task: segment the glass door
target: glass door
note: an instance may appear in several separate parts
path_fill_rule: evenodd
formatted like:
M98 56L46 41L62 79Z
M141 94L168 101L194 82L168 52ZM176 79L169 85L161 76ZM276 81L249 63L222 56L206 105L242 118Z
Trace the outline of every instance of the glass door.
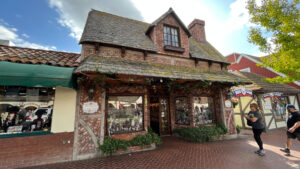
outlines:
M169 135L170 133L170 123L169 112L169 108L168 99L163 97L161 98L160 99L160 134L163 135Z

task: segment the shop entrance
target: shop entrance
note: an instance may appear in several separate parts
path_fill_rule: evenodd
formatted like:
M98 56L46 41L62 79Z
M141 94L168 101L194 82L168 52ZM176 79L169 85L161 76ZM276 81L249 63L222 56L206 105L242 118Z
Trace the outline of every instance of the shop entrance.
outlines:
M152 91L150 97L150 126L154 132L155 132L162 136L163 135L169 135L170 133L170 120L169 101L169 97L165 95L161 95L161 93Z

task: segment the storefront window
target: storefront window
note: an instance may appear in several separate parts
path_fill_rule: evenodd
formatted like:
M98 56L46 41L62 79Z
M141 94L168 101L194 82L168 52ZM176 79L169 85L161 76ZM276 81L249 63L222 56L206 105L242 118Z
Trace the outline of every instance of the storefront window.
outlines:
M189 112L188 101L187 97L177 97L175 100L175 105L176 109L175 112L175 116L176 124L189 125L190 123Z
M0 134L8 134L25 132L38 131L50 131L52 118L55 88L45 88L23 87L0 87Z
M212 123L213 121L213 99L209 97L194 97L193 99L194 117L194 121L195 125L208 124Z
M285 97L280 97L282 98L271 98L272 102L272 109L276 120L285 120L286 116L286 102Z
M287 101L288 103L287 97L282 97L278 98L274 97L269 97L271 98L263 98L262 101L263 108L265 113L269 113L268 112L273 114L275 118L275 120L279 121L287 119L286 118L286 107Z
M144 129L143 124L143 118L144 114L143 109L143 97L141 96L109 96L108 101L108 109L107 126L109 134L115 134L131 132L141 131Z

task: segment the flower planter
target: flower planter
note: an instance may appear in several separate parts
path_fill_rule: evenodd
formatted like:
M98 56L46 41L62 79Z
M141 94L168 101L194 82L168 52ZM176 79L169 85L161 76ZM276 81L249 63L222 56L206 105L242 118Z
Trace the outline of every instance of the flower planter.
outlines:
M154 150L156 147L155 143L150 144L152 145L145 145L144 147L138 146L134 146L130 147L129 146L127 150L123 150L121 149L116 151L116 153L112 155L130 154L128 153L140 152L145 151Z

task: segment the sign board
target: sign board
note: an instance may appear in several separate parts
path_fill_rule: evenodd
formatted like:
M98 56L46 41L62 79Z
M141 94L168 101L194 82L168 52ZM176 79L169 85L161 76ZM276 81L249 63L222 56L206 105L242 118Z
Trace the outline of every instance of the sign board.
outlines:
M276 92L271 92L273 93L269 93L263 94L263 97L264 99L269 98L281 98L282 97L282 93Z
M225 107L227 108L231 108L232 106L231 100L226 100L225 103Z
M254 96L253 91L243 88L241 89L234 90L234 97L237 97L246 96L254 98Z
M22 131L23 126L21 125L19 126L12 126L8 127L7 132L8 133L10 134L15 133L21 133Z
M268 102L266 102L264 106L266 108L264 109L271 110L272 108L272 106L270 101Z
M97 102L85 102L83 105L82 109L84 113L89 113L89 114L97 112L99 108L99 106Z

